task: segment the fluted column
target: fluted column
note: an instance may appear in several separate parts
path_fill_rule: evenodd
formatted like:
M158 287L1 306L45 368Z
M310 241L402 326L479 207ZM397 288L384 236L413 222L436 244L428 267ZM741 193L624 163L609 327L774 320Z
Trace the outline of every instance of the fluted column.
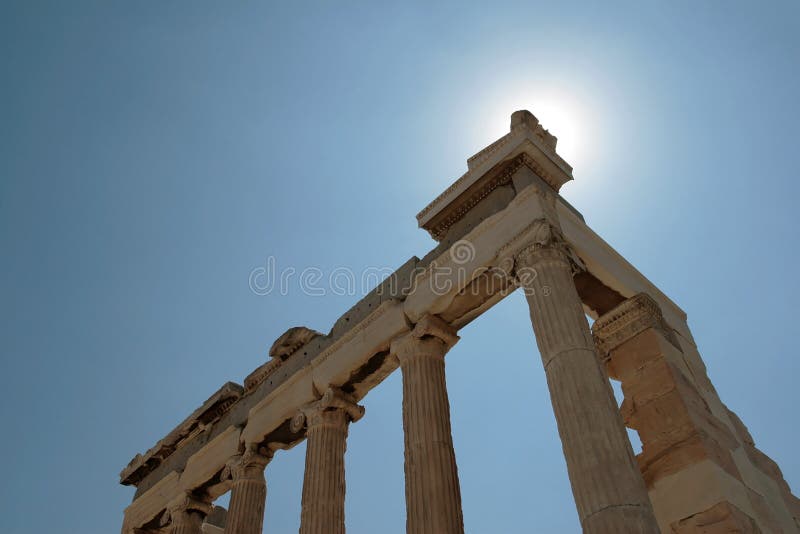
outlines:
M643 480L634 459L634 455L609 384L600 366L587 320L573 280L574 261L558 229L542 218L532 227L530 242L515 256L515 272L525 291L533 326L543 363L574 496L583 530L588 533L659 533L658 528Z
M227 463L224 474L232 479L231 497L224 534L261 534L263 526L266 496L267 491L264 470L271 458L271 453L265 448L252 444L248 444L243 454L235 456Z
M357 421L363 416L364 408L357 405L352 397L336 389L331 388L327 390L321 399L303 408L292 422L292 431L299 431L304 424L307 428L307 443L302 502L300 534L345 534L345 470L344 459L349 421Z
M412 332L394 341L390 350L399 360L403 379L403 419L405 439L405 483L407 514L407 533L412 534L460 534L464 532L460 490L451 430L449 402L446 388L444 355L459 338L451 327L434 316L426 316L416 326Z
M212 507L210 503L198 499L188 493L169 503L167 508L169 524L168 531L171 534L202 534L201 528L202 522L205 517L210 511Z

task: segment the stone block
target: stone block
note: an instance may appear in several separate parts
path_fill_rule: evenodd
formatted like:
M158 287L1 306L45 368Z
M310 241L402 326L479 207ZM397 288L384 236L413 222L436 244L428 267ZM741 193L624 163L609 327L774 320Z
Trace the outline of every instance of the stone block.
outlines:
M673 534L731 534L735 533L748 534L761 534L761 531L754 520L735 506L727 502L720 502L711 508L671 524Z

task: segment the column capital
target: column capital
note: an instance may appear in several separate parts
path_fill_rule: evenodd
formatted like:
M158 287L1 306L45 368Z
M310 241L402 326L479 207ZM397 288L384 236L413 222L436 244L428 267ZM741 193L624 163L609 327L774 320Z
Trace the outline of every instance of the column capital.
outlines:
M536 267L543 262L552 262L565 264L575 273L585 270L585 266L578 256L571 248L565 239L557 223L552 222L551 218L541 218L535 220L508 242L498 253L498 269L515 279L518 284L526 287L533 283L536 277Z
M671 339L669 332L664 326L662 311L656 301L646 293L640 293L624 301L613 309L597 319L592 326L592 331L596 346L602 358L607 358L610 353L622 344L649 328L658 328Z
M213 508L212 504L195 496L190 492L185 492L168 503L166 507L166 513L162 519L161 526L171 523L174 525L181 525L196 520L192 515L198 515L204 518Z
M298 432L305 426L309 429L319 425L330 425L343 426L350 422L355 422L362 418L365 411L363 406L358 405L353 397L337 388L329 387L320 399L301 407L299 411L291 420L290 429L294 432Z
M437 316L428 314L421 318L410 332L392 341L389 352L402 362L413 356L424 356L438 358L443 358L450 348L457 343L460 338L453 327Z
M240 480L253 479L260 480L263 476L263 471L272 458L273 452L267 448L254 443L247 443L242 453L232 456L226 463L221 476L221 480L232 480L234 483Z
M527 229L526 243L514 254L514 262L516 269L533 267L543 260L555 260L568 261L572 254L559 228L548 220L543 218L533 222Z

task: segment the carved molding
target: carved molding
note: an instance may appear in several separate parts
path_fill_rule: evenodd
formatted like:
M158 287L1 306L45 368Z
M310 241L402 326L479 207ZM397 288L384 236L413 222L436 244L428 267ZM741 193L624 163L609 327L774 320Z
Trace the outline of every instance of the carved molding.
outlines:
M649 328L660 328L666 335L667 331L663 327L663 317L661 309L654 299L645 293L639 293L623 302L609 312L600 317L593 325L592 330L596 346L602 358L607 358L611 351Z
M530 156L526 153L522 153L504 164L503 168L492 177L487 180L468 195L461 197L446 210L446 215L434 218L431 225L425 226L435 240L440 241L446 236L448 230L461 219L482 200L498 187L510 184L514 175L521 167L525 166L543 179L547 184L552 186L554 180L546 170ZM458 183L454 185L439 197L446 197ZM418 217L424 216L424 209Z
M301 408L298 412L292 419L290 423L290 428L292 432L300 432L304 427L311 428L317 425L324 424L329 421L325 414L329 412L342 411L350 422L355 422L362 418L365 412L364 407L357 404L354 398L350 395L342 391L338 388L330 387L322 396L319 400L310 403Z

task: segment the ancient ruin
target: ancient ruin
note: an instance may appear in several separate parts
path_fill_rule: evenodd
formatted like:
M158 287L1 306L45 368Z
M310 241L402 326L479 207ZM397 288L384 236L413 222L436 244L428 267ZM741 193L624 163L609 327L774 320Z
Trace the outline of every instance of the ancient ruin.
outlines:
M439 242L423 259L413 257L341 317L327 335L300 326L290 329L276 341L269 353L271 359L244 379L244 387L228 382L154 447L135 457L121 473L121 484L137 486L134 499L124 512L122 533L262 533L266 494L265 468L281 458L279 452L307 439L300 533L344 533L344 454L349 425L365 415L358 402L399 366L403 381L407 531L413 534L455 534L464 532L458 474L450 427L450 410L445 379L445 355L459 339L457 332L515 289L524 291L546 375L582 531L590 533L800 533L800 501L792 494L777 464L759 450L741 420L723 403L711 383L683 311L586 225L581 215L558 194L562 184L572 179L572 169L556 152L556 140L528 110L512 114L510 132L467 160L469 170L417 215L418 223ZM618 408L608 378L621 381L625 401ZM644 449L635 456L625 426L637 431ZM212 506L215 499L231 491L229 511Z

